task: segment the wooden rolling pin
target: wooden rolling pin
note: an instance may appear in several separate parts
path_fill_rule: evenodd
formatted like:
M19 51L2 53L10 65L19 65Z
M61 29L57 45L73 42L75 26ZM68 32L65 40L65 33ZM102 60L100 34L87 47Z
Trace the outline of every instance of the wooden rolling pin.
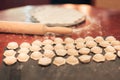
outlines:
M0 21L0 32L15 33L29 34L33 34L42 35L48 32L51 32L61 34L71 34L73 30L71 29L73 28L59 27L48 27L45 25L38 23L34 23L20 22L5 21Z

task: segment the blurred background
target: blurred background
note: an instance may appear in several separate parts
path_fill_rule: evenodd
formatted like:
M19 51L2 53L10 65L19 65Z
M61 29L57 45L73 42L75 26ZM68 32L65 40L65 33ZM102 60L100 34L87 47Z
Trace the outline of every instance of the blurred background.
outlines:
M109 8L116 9L120 9L120 0L0 0L0 10L2 10L10 8L23 6L30 5L37 5L52 4L63 4L67 3L78 4L88 4L103 8Z

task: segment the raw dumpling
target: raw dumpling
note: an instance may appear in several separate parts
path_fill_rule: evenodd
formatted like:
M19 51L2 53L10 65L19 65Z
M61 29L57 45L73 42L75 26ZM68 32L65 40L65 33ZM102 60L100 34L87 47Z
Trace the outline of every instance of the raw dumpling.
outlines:
M103 41L99 43L100 46L105 47L110 46L110 43L107 41Z
M62 57L55 57L54 62L53 60L53 64L57 65L55 66L60 66L65 64L66 62L66 60Z
M61 44L57 44L54 46L54 50L60 49L64 49L64 46Z
M40 46L36 45L32 45L30 48L31 51L37 51L41 50Z
M46 50L53 50L54 48L52 45L48 44L44 46L43 49Z
M84 54L85 56L85 54L89 54L90 50L89 48L81 48L79 51L80 54Z
M91 47L91 52L98 54L102 53L102 48L96 46L92 48Z
M39 59L38 64L45 66L51 64L52 60L52 59L47 57L43 57Z
M106 60L110 61L111 60L115 60L116 59L116 55L115 54L111 52L107 52L106 54L105 52L105 56Z
M66 60L67 63L71 65L74 65L79 64L79 60L75 57L73 56L69 56Z
M74 49L75 47L75 45L71 43L65 45L65 49Z
M105 57L101 54L96 54L93 56L93 60L96 62L104 62L105 61Z
M25 54L29 53L30 50L27 48L20 48L18 51L18 53L25 53Z
M92 48L93 47L97 46L97 43L93 41L87 41L86 43L86 47Z
M79 49L86 47L86 46L83 42L79 42L77 43L76 44L76 48Z
M30 48L31 45L27 42L24 42L20 44L20 48Z
M120 57L120 51L117 52L118 57Z
M18 48L18 43L16 42L9 42L7 46L8 49L14 49Z
M117 41L111 41L111 45L114 46L120 45L120 41L116 40Z
M117 51L113 48L115 47L109 46L108 46L103 50L106 52L110 52L115 53Z
M92 36L88 36L83 39L87 42L88 41L94 41L94 38Z
M86 41L82 38L77 38L75 41L76 45L78 43L84 43Z
M47 39L43 41L43 45L52 45L53 43L53 41L49 39Z
M30 56L33 60L37 60L43 57L43 54L37 51L33 52Z
M114 46L115 49L119 51L120 51L120 45L118 45Z
M108 36L108 38L107 36L105 40L109 42L114 41L117 39L113 36Z
M54 43L57 44L62 44L63 43L63 39L62 38L58 38L58 37L54 39Z
M8 56L15 56L16 52L17 51L11 50L4 50L6 51L2 54L7 57Z
M66 44L70 44L70 43L74 44L74 39L73 39L69 37L68 37L64 39L64 43Z
M55 54L52 50L44 50L44 54L42 54L46 57L52 58L56 55Z
M100 36L97 36L94 40L98 43L99 43L105 40L104 39L104 38Z
M42 46L42 42L40 40L36 40L32 42L32 45Z
M82 63L89 63L91 59L91 56L89 55L81 55L79 58Z
M18 55L17 58L19 62L27 62L29 58L30 57L26 54L22 53Z
M3 59L3 62L8 65L11 65L17 62L17 59L13 56L7 56L7 57Z
M79 55L77 50L75 49L68 49L67 52L68 55L73 56L78 56Z
M55 50L56 54L59 56L65 56L67 53L68 52L64 49L59 49Z

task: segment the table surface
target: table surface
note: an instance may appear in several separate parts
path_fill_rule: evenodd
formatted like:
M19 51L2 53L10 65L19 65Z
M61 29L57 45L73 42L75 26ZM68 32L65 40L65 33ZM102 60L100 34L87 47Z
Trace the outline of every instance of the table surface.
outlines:
M39 80L39 77L36 77L36 75L33 76L32 74L38 73L38 71L42 70L42 71L40 74L42 76L47 76L45 77L47 78L42 78L40 79L45 80L48 78L51 80L56 79L54 80L58 80L63 79L63 80L68 79L73 80L75 77L75 80L78 80L78 77L80 80L80 76L83 80L91 80L95 79L100 80L102 79L107 80L115 80L119 78L120 79L119 75L120 73L119 68L120 70L120 61L118 60L114 62L97 63L83 64L75 66L75 67L67 65L63 67L59 68L55 67L56 66L51 66L47 68L39 68L41 69L37 71L38 65L34 70L32 67L28 66L24 68L25 69L17 72L17 77L14 76L16 75L12 75L12 73L13 72L16 72L17 70L13 69L13 68L17 66L12 66L12 69L10 67L7 67L6 69L5 65L2 64L2 59L3 55L2 54L8 42L15 41L19 43L19 44L24 41L31 42L36 39L41 39L39 40L46 38L46 36L28 35L16 34L12 34L0 33L0 62L2 67L4 67L2 72L2 68L0 71L0 77L2 74L2 77L8 69L9 73L6 73L6 75L9 75L11 73L11 77L12 76L11 80L27 80L29 79L25 76L28 76L26 72L28 71L29 75L31 79L29 80ZM69 8L73 8L76 9L86 15L86 21L83 23L76 26L74 27L78 29L87 25L91 25L91 24L96 27L80 34L76 34L68 35L73 38L75 38L74 39L78 37L93 36L93 37L100 36L115 36L119 41L120 39L120 11L109 9L111 10L106 9L96 8L92 6L88 5L78 5L70 4L67 4L63 5L59 5L61 6ZM0 11L0 20L13 21L31 22L30 17L30 13L29 11L33 8L38 6L25 6L23 7L16 8ZM11 78L9 77L8 77L3 80L8 80ZM72 76L74 75L71 73L75 73L76 71L76 76ZM65 74L62 78L62 73L66 73ZM42 72L44 73L46 72L46 74L44 75L42 75ZM63 35L62 38L66 37L66 35ZM28 70L29 69L32 69L34 72ZM50 75L47 75L47 70L49 70L48 73ZM54 36L49 36L49 38L52 38ZM67 71L66 72L63 70L67 69ZM52 68L53 70L52 72L51 70ZM19 77L23 76L22 78ZM16 78L15 79L13 79L14 77ZM33 62L32 62L33 64L35 63ZM31 65L28 63L27 63L27 64ZM69 69L67 68L68 66L69 68ZM113 72L114 74L114 75L112 74ZM56 77L54 76L55 74L56 76ZM69 77L67 76L68 74L69 76ZM19 66L21 65L20 63ZM101 74L103 75L98 75ZM0 79L1 80L2 80L2 78ZM93 76L94 74L94 78ZM80 70L82 71L79 71ZM54 72L56 73L53 73ZM23 74L20 74L21 73ZM52 73L54 74L51 74ZM24 73L24 76L23 75ZM52 78L49 78L50 77Z

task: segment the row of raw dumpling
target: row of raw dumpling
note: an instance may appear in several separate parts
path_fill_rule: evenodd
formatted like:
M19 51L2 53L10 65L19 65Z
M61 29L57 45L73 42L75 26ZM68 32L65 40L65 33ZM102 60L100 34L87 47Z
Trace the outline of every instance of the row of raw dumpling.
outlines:
M91 48L97 46L102 46L100 47L104 48L108 46L112 46L116 48L117 49L119 49L120 45L120 41L116 40L113 36L109 36L104 39L103 37L99 36L95 38L89 36L83 39L84 38L78 38L75 40L71 38L65 38L63 42L63 39L59 38L56 38L53 40L48 39L41 42L40 40L36 40L31 43L31 44L27 42L24 42L20 44L20 47L16 42L12 42L8 43L7 48L10 49L15 49L19 47L22 48L28 48L32 51L36 51L42 49L39 47L42 47L44 49L52 49L50 50L57 49L65 49L63 48L68 49L74 48L79 49L85 47Z
M101 36L97 37L94 39L91 37L87 37L85 38L86 42L79 42L85 39L81 38L78 38L74 41L76 41L76 45L78 40L78 43L82 43L83 44L87 43L87 39L89 43L90 41L96 43L94 42L98 42L102 41L106 45L105 40L110 43L113 42L114 42L114 46L113 47L109 45L107 45L105 49L104 48L105 52L110 52L114 53L120 50L120 48L119 41L117 40L112 36L107 37L104 41L103 37L99 37ZM20 50L18 50L18 53L28 53L30 48L31 51L39 51L41 49L40 46L43 45L44 42L44 45L43 49L48 49L53 50L53 46L49 44L53 44L50 42L53 42L52 40L46 40L42 42L38 40L34 41L33 40L32 46L30 44L26 42L23 42L20 46ZM91 52L96 53L102 53L103 50L101 49L106 46L103 46L102 48L101 48L97 46L93 46L90 51L90 49L89 48L91 47L88 48L85 47L87 46L81 47L82 48L78 51L77 52L76 48L75 50L73 46L72 48L70 44L68 47L67 53L69 54L67 55L74 56L78 56L78 52L80 53L81 54L86 55L84 54L89 54L90 52L91 50ZM65 56L63 55L67 54L62 52L66 51L63 47L64 47L63 45L58 43L58 45L55 50L56 52L57 50L57 55L58 55ZM10 42L9 44L8 42L7 48L10 49L14 49L18 48L18 44L15 42ZM74 40L70 38L65 38L65 42L71 44ZM60 42L59 40L63 40L60 38L55 38L54 40L54 43L56 39L57 40L56 43L57 41ZM40 45L36 47L37 46L33 46L34 45ZM20 55L22 56L25 54ZM45 42L47 44L45 45ZM47 46L48 47L44 47L46 46ZM27 54L26 56L28 57ZM61 45L62 47L60 47ZM74 44L73 45L74 47ZM55 46L54 47L55 49ZM60 54L61 53L63 54Z
M77 57L75 56L67 56L67 58L65 57L57 56L56 57L54 53L52 54L47 54L45 55L39 52L35 52L31 53L30 57L28 54L22 53L18 54L17 57L13 55L8 56L3 59L3 61L6 63L4 64L11 65L17 62L17 60L20 62L25 62L29 60L29 58L33 59L34 60L38 60L38 64L45 66L50 64L52 63L56 65L56 66L60 66L65 64L66 63L71 64L69 65L74 65L79 64L79 59L80 61L80 62L84 63L88 63L92 60L94 60L96 62L104 62L106 60L110 61L111 60L115 60L118 54L119 58L120 56L120 51L118 51L117 55L111 52L108 52L103 55L104 54L97 54L93 55L93 58L92 55L81 55Z

